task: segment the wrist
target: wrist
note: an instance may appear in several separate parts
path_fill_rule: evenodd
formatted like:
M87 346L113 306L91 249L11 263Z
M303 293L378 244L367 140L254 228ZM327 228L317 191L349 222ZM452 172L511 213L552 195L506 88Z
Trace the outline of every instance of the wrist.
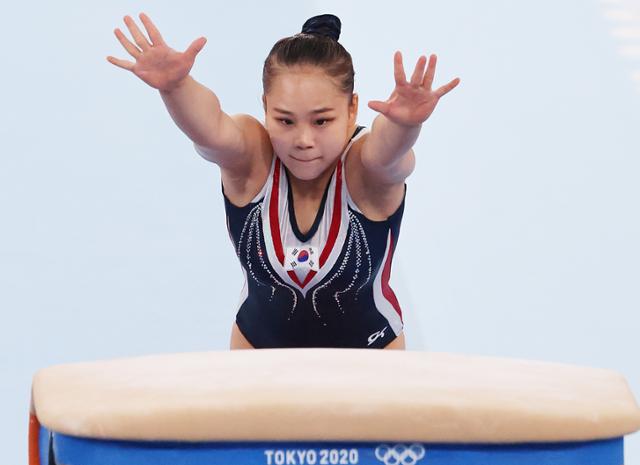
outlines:
M419 132L422 126L423 122L417 123L404 123L393 120L386 116L382 115L388 124L395 128L399 130L409 131L417 131Z
M168 96L177 92L179 92L185 88L193 79L189 74L183 78L168 86L159 90L161 94Z

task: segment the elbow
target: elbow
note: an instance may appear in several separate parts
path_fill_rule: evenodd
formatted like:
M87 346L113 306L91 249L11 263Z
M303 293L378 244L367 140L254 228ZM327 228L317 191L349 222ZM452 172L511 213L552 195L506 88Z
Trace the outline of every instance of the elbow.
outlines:
M396 184L404 182L412 173L414 171L416 162L414 150L411 149L401 156L394 159L391 163L382 165L378 163L366 163L363 159L363 164L367 172L382 183L387 184Z
M215 163L216 159L215 152L211 149L210 149L198 144L198 143L195 142L193 143L195 151L204 159L210 162Z

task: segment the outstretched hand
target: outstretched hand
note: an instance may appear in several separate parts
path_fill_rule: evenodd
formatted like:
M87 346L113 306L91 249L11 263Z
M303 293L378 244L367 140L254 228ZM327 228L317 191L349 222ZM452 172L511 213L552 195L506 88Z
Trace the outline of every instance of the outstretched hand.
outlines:
M169 47L164 41L160 33L149 17L141 12L140 18L148 34L149 39L144 35L130 16L125 16L124 21L135 42L133 44L117 27L114 31L117 38L128 53L134 58L135 62L120 59L110 56L106 57L109 62L121 68L131 71L150 86L160 90L169 91L178 86L188 75L194 63L196 55L201 51L206 42L206 38L201 37L192 42L185 52L179 52Z
M437 57L433 53L429 59L429 63L425 73L426 56L420 56L410 82L407 82L403 65L401 52L397 51L394 55L394 72L396 87L387 101L369 101L368 106L372 109L382 114L390 120L398 124L406 126L416 126L426 121L434 110L440 98L457 86L461 80L457 78L435 90L431 90L434 77Z

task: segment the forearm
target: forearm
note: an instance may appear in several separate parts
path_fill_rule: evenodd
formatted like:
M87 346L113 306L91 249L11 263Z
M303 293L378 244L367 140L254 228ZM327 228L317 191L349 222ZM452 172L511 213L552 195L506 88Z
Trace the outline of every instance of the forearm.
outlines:
M171 117L179 128L196 144L206 147L216 147L217 141L216 136L220 134L219 128L224 114L221 109L220 103L216 95L208 88L194 80L191 76L187 76L181 84L170 91L159 91Z
M401 159L414 145L419 135L422 125L410 126L399 125L393 122L380 113L373 122L371 131L366 142L370 150L367 150L367 156L372 159L368 160L377 166L390 166Z

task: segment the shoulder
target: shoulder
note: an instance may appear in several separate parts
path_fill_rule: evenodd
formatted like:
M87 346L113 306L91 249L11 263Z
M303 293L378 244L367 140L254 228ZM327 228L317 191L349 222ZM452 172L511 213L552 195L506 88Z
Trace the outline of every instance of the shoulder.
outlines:
M250 115L246 114L236 114L231 116L231 118L240 130L242 134L244 143L244 148L250 159L263 154L263 152L271 152L271 145L268 133L262 122Z
M345 161L346 181L351 198L364 215L369 219L375 221L386 220L396 212L404 200L405 190L405 178L394 180L380 176L379 171L366 166L362 161L362 147L369 133L365 133L356 140L350 148Z

